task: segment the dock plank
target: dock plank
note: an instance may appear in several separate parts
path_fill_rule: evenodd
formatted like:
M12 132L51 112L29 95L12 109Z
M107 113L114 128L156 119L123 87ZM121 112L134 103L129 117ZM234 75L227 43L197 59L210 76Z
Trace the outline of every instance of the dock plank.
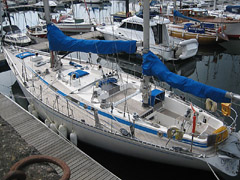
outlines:
M61 159L67 163L70 168L71 172L70 180L87 179L119 179L119 178L106 169L79 149L73 145L57 134L52 131L39 120L33 116L14 102L8 98L1 94L0 95L0 116L8 122L20 135L28 144L33 146L42 154L52 156ZM62 175L62 170L58 167L51 164L59 174Z

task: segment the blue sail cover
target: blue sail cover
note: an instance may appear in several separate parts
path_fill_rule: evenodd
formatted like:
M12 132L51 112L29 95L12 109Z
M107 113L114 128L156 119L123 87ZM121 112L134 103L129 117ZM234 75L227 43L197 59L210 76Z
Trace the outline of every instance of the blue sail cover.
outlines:
M174 16L186 19L198 22L201 22L199 20L189 17L185 16L178 11L176 10L174 10Z
M76 52L74 51L86 52L86 53L90 52L98 54L111 54L115 53L124 52L130 54L134 53L136 50L136 41L130 41L112 40L114 41L106 40L93 40L75 39L71 37L67 36L58 28L54 25L52 24L48 24L47 27L48 32L47 35L49 42L49 46L50 50L55 51L63 51Z
M144 75L151 76L155 76L161 81L168 83L171 87L180 89L181 91L185 92L190 93L201 98L209 98L217 102L230 102L230 99L225 97L225 95L227 91L217 88L206 85L188 78L183 76L180 76L176 74L169 71L168 69L161 61L157 56L150 51L149 52L143 55L143 59L142 70Z

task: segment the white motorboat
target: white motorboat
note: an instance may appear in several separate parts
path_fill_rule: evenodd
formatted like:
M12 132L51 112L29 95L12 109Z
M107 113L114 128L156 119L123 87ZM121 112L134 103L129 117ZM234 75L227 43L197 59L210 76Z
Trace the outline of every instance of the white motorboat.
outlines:
M84 20L82 19L74 19L71 15L67 14L60 16L58 21L55 22L56 26L61 30L64 32L78 33L81 32L90 32L94 26L94 24L92 23L84 22Z
M21 30L15 25L7 25L9 26L4 26L3 29L4 32L3 39L4 42L10 44L22 46L30 45L31 44L31 40L26 34L26 33L21 32Z
M41 20L40 18L40 21L38 25L29 27L28 25L26 26L27 30L27 33L32 36L43 38L46 38L47 37L47 33L46 22Z
M221 119L214 116L210 112L182 99L173 93L149 82L153 76L168 83L173 87L193 94L202 98L212 98L207 100L208 109L212 111L216 110L216 104L212 100L220 103L224 101L222 113L230 117L231 108L235 112L230 106L231 101L240 99L239 95L202 84L170 72L156 55L146 48L143 57L143 79L127 74L114 66L104 67L100 64L93 64L88 61L59 57L56 51L65 51L70 52L77 51L101 54L112 54L123 52L130 54L136 51L136 41L128 41L80 40L74 39L65 35L54 25L48 22L48 37L51 53L47 53L15 46L3 47L3 52L9 65L16 77L26 97L30 103L29 110L34 114L41 117L49 127L59 131L62 135L69 136L72 141L76 143L76 139L115 152L139 158L176 165L207 170L212 169L217 170L232 176L236 176L239 170L240 146L239 133L235 129L237 114L230 125L226 125ZM144 2L149 5L148 1Z
M165 60L183 60L195 56L198 50L198 43L196 39L185 40L177 39L169 36L168 31L166 25L171 22L165 18L157 16L153 18L150 22L150 50ZM120 24L114 25L108 25L102 26L95 28L100 32L101 32L106 40L135 40L143 43L143 19L137 16L133 16L123 20ZM138 50L140 51L143 49L139 46Z

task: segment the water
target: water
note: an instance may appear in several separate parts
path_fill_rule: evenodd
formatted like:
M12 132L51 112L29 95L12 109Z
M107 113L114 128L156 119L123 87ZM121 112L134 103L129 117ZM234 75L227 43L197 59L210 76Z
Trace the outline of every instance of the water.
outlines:
M214 46L208 47L200 47L196 57L180 63L166 63L166 64L170 70L178 74L191 78L200 82L240 94L240 81L239 77L240 71L240 40L231 40L231 41ZM191 179L195 178L202 179L215 179L213 173L202 171L163 164L150 162L124 156L109 152L86 144L80 143L78 147L97 161L122 179L152 179L156 178L179 179ZM23 95L12 72L5 66L0 75L0 90L2 93L12 97L25 108L27 107L27 102L22 97ZM124 2L113 1L111 6L108 5L104 6L95 5L89 6L91 17L95 18L98 23L102 23L107 21L109 14L124 10ZM30 25L36 25L38 20L36 12L31 11L29 12L12 13L10 17L14 18L13 24L17 25L24 31L26 24ZM129 57L125 58L118 57L117 61L124 70L136 75L140 75L140 61L129 62ZM184 94L185 96L199 106L204 107L205 105L205 101L195 97ZM110 64L104 58L100 58L93 54L92 57L95 61L99 61L105 65ZM218 174L220 179L224 179L235 180L240 178L240 175L233 178L222 174ZM239 103L234 103L233 106L240 115L240 107ZM75 5L76 13L82 10L84 6L82 5ZM88 55L81 53L81 59L88 58ZM89 15L83 13L86 19L87 19ZM179 94L183 94L175 90L174 90ZM80 17L79 13L75 16ZM132 65L136 62L136 66ZM236 129L240 129L239 125Z

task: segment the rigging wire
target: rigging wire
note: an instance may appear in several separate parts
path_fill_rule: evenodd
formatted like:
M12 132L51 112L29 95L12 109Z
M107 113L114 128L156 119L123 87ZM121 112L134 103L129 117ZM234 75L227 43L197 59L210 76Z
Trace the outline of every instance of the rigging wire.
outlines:
M221 180L220 179L214 171L210 164L206 161L207 164L213 174L217 180Z

